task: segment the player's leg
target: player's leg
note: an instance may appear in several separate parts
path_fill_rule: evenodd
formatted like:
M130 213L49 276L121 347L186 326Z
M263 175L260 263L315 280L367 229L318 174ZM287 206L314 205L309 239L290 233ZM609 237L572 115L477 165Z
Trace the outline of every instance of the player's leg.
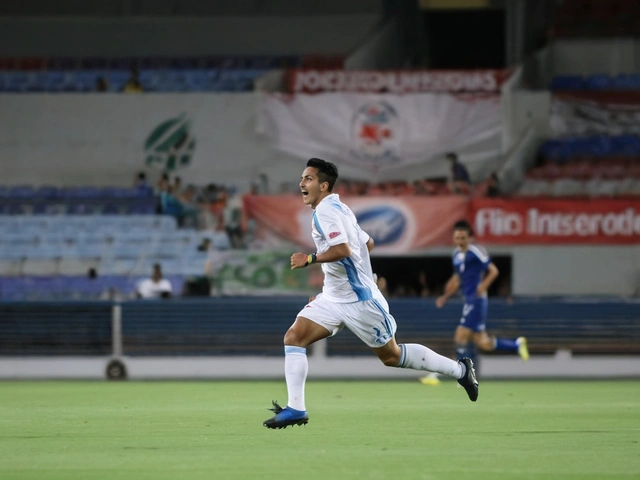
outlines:
M475 402L478 397L478 384L472 359L466 358L456 361L441 355L421 344L397 344L394 337L385 346L372 349L378 357L386 366L434 372L452 377L458 380L458 383L464 387L470 399Z
M516 353L525 361L529 358L527 343L525 337L519 337L515 339L510 339L499 337L489 336L485 331L474 333L473 341L483 352L502 351Z
M379 359L387 366L393 367L435 372L467 382L467 378L472 379L471 393L467 391L474 402L477 397L477 384L472 363L458 362L443 356L423 345L417 344L404 344L398 345L395 339L395 335L397 328L395 320L389 312L388 305L385 299L377 297L371 300L346 305L344 309L344 322L347 327L366 344L370 347Z
M483 322L483 317L486 316L486 301L483 305L482 299L476 299L476 300L465 302L459 324L454 333L454 343L457 358L471 358L474 363L477 374L479 366L479 361L476 349L472 341L472 335L479 327Z
M290 425L300 425L308 423L305 401L305 385L308 372L308 362L306 352L308 346L339 331L340 326L336 321L337 316L330 310L330 305L319 297L315 300L306 305L286 333L284 339L285 361L285 377L288 395L288 402L285 408L280 407L277 402L273 402L272 411L277 414L263 423L269 428L285 428ZM313 318L306 318L303 314Z

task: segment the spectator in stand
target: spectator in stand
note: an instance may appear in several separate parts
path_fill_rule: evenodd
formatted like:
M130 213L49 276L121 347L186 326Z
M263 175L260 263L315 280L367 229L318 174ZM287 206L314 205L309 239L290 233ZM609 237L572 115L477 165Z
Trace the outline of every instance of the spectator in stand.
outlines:
M418 275L418 288L417 292L418 296L423 298L431 296L431 290L429 287L427 277L425 271L421 270Z
M224 223L225 222L219 221L211 237L211 247L216 250L228 250L232 248L232 245Z
M446 155L447 160L450 162L450 168L449 189L451 193L462 194L469 193L471 185L470 177L467 169L463 164L458 161L458 154L451 152Z
M141 193L146 193L150 195L152 191L152 187L148 184L146 174L144 171L139 171L136 175L133 184L134 189Z
M496 197L500 196L499 181L498 176L496 172L492 172L489 176L487 180L487 184L486 197Z
M95 91L98 92L107 92L109 89L108 81L107 80L104 76L101 76L97 78L95 87Z
M163 278L162 270L160 264L157 263L153 265L153 269L151 277L143 280L139 283L136 292L136 298L147 299L170 298L173 292L172 286L169 280Z
M172 191L167 180L163 179L160 182L160 214L171 215L175 217L180 227L191 224L191 226L196 227L198 223L198 217L199 209L193 206L183 204L180 199L175 196Z
M226 231L231 242L232 248L236 249L240 249L244 247L244 243L243 232L241 223L242 219L242 201L240 196L232 193L233 192L228 192L228 196L222 214Z
M179 176L175 176L173 180L173 182L170 187L172 192L175 196L179 196L182 191L182 184L181 177Z
M136 67L132 67L130 72L130 76L125 84L123 89L124 93L142 93L143 91L139 78L138 71Z
M197 251L202 252L207 252L210 250L211 244L211 239L209 238L203 238L201 242L197 247Z

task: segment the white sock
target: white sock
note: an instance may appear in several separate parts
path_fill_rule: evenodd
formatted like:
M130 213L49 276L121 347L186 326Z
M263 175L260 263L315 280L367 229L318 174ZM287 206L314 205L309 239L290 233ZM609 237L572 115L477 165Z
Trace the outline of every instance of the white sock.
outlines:
M398 368L407 368L434 372L449 376L458 379L462 377L464 373L464 368L458 362L445 357L422 345L418 344L401 344L402 355Z
M308 362L306 352L306 348L291 346L285 346L285 375L288 393L288 406L296 410L306 411L304 394L306 378L308 371Z

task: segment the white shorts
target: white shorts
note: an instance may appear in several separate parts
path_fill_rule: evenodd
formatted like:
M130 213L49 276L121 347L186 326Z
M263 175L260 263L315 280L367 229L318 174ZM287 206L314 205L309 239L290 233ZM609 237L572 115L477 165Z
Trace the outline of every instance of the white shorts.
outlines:
M345 327L351 331L367 345L373 348L381 347L388 343L395 335L397 327L394 317L389 313L388 302L382 297L378 297L368 300L349 303L333 303L323 298L321 293L313 301L309 303L299 312L297 316L307 318L329 330L332 337Z

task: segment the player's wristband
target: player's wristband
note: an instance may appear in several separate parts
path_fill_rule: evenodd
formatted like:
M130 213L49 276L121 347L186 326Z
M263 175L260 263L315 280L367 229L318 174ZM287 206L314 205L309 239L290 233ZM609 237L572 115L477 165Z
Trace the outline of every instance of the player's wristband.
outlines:
M307 256L307 260L305 264L305 267L309 265L317 262L317 257L316 253L312 253Z

